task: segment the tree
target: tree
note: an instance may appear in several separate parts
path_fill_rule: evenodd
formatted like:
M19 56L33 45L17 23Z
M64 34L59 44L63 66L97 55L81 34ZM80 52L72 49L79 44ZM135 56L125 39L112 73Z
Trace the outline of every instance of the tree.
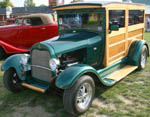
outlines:
M24 7L35 7L35 4L33 0L25 0L24 5Z
M5 8L9 6L14 7L14 6L11 1L10 3L10 0L2 0L4 1L0 2L0 8Z
M47 6L45 4L41 4L40 7L42 7Z
M72 0L71 3L82 2L85 0Z

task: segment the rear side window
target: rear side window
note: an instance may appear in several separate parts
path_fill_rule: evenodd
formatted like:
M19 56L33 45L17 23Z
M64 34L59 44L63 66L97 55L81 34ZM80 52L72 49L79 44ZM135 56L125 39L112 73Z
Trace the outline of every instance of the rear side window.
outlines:
M31 22L33 26L42 25L43 25L43 23L40 17L38 18L39 17L35 18L31 18Z
M40 17L35 17L33 18L28 18L24 19L24 24L27 25L34 26L43 25L44 24Z
M137 24L144 23L144 10L130 10L129 13L129 25L136 25Z
M125 10L110 10L109 13L109 22L110 26L112 24L118 24L120 28L125 27Z

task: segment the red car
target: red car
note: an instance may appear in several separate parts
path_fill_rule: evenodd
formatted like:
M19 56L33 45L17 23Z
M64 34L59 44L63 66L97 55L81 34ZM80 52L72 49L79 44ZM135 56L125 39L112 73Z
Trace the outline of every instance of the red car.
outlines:
M58 27L57 23L54 19L54 16L50 14L36 14L32 15L29 15L16 18L15 23L11 25L3 26L0 27L0 59L2 59L5 55L6 54L20 53L29 52L30 49L32 45L38 42L43 41L49 39L58 35Z

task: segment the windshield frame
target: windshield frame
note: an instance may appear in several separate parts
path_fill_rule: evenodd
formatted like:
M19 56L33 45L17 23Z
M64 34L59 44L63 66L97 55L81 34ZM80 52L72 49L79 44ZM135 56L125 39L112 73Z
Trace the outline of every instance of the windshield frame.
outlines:
M80 9L66 10L57 11L57 14L58 18L57 16L58 26L59 33L60 37L61 35L66 33L70 33L74 31L83 31L83 30L91 32L97 33L101 34L99 33L104 33L105 31L106 21L106 17L105 13L106 15L105 9L101 8L101 9L96 8L96 9L91 8L93 9ZM70 15L73 14L92 14L90 13L101 14L103 15L102 24L102 31L95 30L82 28L73 28L61 30L61 26L60 28L61 25L59 21L59 19L61 15L65 15L70 14Z

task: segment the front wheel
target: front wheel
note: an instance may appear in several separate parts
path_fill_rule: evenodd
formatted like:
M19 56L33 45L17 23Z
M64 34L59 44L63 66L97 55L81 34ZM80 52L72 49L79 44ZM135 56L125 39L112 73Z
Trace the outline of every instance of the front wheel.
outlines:
M138 70L141 70L145 68L147 60L148 52L148 50L145 44L142 48L140 55L139 61Z
M88 110L91 105L92 102L94 97L95 91L95 84L92 78L93 77L91 77L87 75L83 75L85 76L81 76L71 88L64 91L63 101L65 110L70 113L74 115L78 115L82 114Z
M9 69L8 70L4 72L3 81L4 84L7 89L12 92L15 93L19 92L23 90L23 86L22 88L20 81L16 72L14 69L11 68Z

